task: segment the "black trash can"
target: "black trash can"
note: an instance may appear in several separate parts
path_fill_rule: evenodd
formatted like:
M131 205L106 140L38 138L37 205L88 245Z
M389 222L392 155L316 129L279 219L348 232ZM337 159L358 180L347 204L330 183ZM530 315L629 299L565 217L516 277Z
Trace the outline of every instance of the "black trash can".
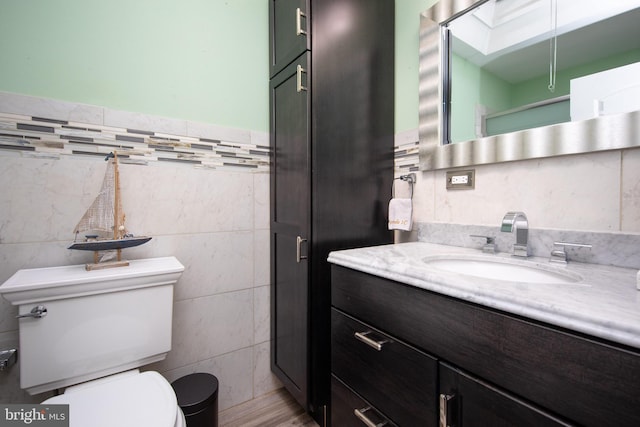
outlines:
M176 380L171 384L175 392L177 399L179 405L185 415L187 427L218 427L218 381L215 376L207 373L196 373L187 375Z

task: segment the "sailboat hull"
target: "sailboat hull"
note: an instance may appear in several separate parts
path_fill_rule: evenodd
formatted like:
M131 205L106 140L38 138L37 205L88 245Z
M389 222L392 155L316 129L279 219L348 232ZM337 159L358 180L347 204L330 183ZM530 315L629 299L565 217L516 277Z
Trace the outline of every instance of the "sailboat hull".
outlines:
M68 249L91 251L101 251L123 249L138 246L148 242L153 237L129 237L131 238L126 238L114 240L97 240L82 242L76 242L69 246Z

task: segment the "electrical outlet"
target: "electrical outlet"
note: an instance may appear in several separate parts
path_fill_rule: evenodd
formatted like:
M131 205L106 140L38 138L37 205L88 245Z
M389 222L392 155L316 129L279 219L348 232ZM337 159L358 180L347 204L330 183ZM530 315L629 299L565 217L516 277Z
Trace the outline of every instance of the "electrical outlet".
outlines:
M473 189L475 186L475 170L460 170L458 171L450 171L446 172L446 190L457 189Z

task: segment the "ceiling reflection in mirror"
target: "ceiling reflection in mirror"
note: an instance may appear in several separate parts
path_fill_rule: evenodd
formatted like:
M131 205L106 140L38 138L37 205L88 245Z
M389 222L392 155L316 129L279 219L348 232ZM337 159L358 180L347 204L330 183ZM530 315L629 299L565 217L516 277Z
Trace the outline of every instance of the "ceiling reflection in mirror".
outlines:
M622 0L586 3L580 0L441 0L421 16L420 39L420 161L422 170L445 168L638 146L640 105L640 0Z
M449 44L448 55L450 92L445 94L450 113L445 119L445 142L457 142L575 120L582 120L606 114L640 110L640 1L589 2L588 8L582 0L490 0L443 25L442 31Z

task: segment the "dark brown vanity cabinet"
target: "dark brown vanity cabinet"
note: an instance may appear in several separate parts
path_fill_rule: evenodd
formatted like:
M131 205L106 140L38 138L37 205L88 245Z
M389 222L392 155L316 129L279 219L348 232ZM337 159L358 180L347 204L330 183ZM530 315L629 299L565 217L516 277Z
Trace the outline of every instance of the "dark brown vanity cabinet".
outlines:
M435 388L430 380L420 379L419 391L409 385L401 400L416 403L406 406L406 416L421 420L419 425L435 425L440 421L449 426L542 426L569 425L596 426L640 426L640 354L638 350L421 289L338 266L332 266L332 304L334 312L332 338L332 371L336 381L375 409L380 415L401 426L418 425L413 422L401 421L394 411L392 402L397 392L386 381L388 374L404 378L394 378L394 384L409 384L425 371L438 378ZM380 358L375 365L353 350L349 369L345 368L342 342L347 334L362 329L366 332L371 329L374 341L400 342L414 355L415 359L398 356L391 362ZM344 333L343 320L337 313L359 326ZM340 394L333 394L334 406L347 404ZM342 409L333 415L354 413L355 407ZM360 379L360 372L370 372L373 365L375 374ZM334 425L341 425L342 420L334 418ZM405 365L411 367L404 371L397 371ZM386 398L379 395L388 389ZM418 408L431 408L422 412Z
M390 243L393 236L387 228L387 209L393 176L394 105L394 0L269 0L270 16L270 143L272 152L270 185L271 199L271 369L297 401L323 426L328 415L330 394L330 268L326 258L331 250Z

